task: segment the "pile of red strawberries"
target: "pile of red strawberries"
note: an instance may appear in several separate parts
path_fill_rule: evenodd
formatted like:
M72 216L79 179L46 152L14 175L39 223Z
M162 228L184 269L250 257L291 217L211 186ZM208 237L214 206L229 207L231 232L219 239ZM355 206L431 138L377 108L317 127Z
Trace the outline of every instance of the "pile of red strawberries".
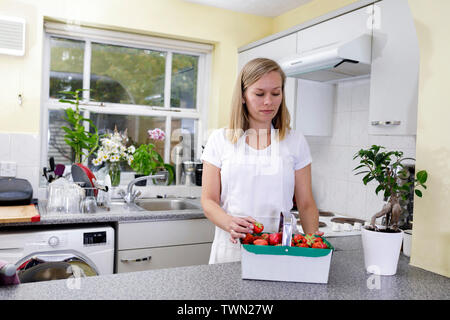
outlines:
M242 244L265 245L277 246L281 246L282 240L282 232L274 233L262 233L264 226L260 223L254 223L253 233L247 233L244 239L240 239ZM291 246L310 248L314 248L327 249L328 246L323 240L320 236L313 234L308 234L304 235L300 234L292 234Z

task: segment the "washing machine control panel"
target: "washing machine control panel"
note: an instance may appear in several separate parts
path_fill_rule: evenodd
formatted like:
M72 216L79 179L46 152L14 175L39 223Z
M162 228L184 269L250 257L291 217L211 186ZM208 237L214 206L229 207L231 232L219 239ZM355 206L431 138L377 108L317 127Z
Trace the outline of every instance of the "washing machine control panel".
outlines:
M83 244L86 245L95 245L106 244L107 242L107 240L106 231L101 231L97 232L91 232L83 233Z

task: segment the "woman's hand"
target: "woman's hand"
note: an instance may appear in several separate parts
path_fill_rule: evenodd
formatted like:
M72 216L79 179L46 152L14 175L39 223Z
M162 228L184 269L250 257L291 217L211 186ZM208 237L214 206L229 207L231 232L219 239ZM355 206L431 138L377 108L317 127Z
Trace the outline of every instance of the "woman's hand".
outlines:
M235 244L237 243L239 238L245 238L245 234L248 233L252 233L253 231L253 224L257 221L251 217L240 217L230 216L230 219L228 223L227 230L230 234L230 241Z

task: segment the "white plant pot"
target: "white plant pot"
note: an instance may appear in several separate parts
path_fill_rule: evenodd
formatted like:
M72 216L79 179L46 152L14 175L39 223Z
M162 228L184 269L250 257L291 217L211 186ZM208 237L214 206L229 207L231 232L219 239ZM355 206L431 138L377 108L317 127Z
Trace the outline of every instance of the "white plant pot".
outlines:
M403 234L403 254L406 256L410 257L411 251L411 244L412 234L412 230L405 230Z
M396 273L403 237L403 231L396 233L389 233L372 231L362 228L362 241L365 265L367 272L379 275L393 275Z

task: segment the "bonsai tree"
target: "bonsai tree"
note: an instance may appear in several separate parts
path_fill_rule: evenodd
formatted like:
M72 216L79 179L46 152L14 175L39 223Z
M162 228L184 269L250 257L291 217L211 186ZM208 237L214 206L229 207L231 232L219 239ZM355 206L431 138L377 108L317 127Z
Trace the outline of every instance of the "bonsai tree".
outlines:
M384 199L388 201L379 212L372 216L371 221L371 230L381 231L375 225L376 219L385 216L385 232L398 232L398 223L401 212L400 199L406 200L410 191L412 184L415 193L418 197L422 197L422 192L416 187L421 187L426 189L427 173L424 169L416 173L416 177L411 182L406 182L409 173L402 162L406 160L416 160L412 158L403 158L403 152L399 151L381 151L385 147L374 145L367 150L361 149L356 153L353 159L360 158L360 164L352 171L359 170L355 175L361 174L365 174L362 179L365 186L374 179L378 184L375 191L378 196L379 191L384 191Z

